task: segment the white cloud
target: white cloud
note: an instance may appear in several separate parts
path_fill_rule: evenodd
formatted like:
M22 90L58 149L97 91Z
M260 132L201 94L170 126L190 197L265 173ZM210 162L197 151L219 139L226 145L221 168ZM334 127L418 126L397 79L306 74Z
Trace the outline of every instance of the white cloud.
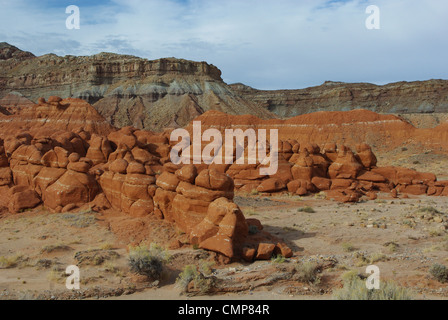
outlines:
M65 30L65 7L42 8L38 6L38 2L20 0L16 1L0 1L0 41L7 41L21 48L39 54L47 53L87 55L105 51L134 54L152 59L170 56L213 63L221 69L225 82L242 82L258 88L296 88L319 84L326 80L382 83L405 80L423 80L431 78L448 78L446 55L448 44L445 40L448 29L448 3L444 0L382 0L372 1L352 0L348 1L246 0L192 0L188 1L162 0L113 0L112 4L93 7L81 7L81 30ZM381 10L381 30L369 30L365 29L366 7L370 4L376 4Z

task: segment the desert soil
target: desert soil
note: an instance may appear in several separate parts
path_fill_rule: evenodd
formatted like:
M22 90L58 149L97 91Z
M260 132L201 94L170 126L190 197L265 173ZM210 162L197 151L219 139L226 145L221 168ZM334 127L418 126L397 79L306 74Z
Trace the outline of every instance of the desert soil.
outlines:
M324 199L322 195L307 197L284 195L271 196L238 194L235 199L247 218L259 219L267 231L285 240L295 253L293 257L280 262L262 261L213 266L213 275L224 283L219 292L205 296L184 296L175 285L175 279L186 264L196 264L209 258L210 254L187 245L179 249L170 251L172 258L161 281L153 282L131 273L128 264L128 246L118 235L113 233L106 222L109 217L92 211L73 213L52 214L41 208L11 216L4 209L0 216L0 299L224 299L331 299L333 291L342 287L342 275L352 269L364 274L367 264L376 264L380 269L382 280L390 280L411 290L417 299L448 299L448 284L442 284L431 278L428 270L434 263L447 264L448 243L447 222L448 205L446 198L420 196L407 199L393 199L382 193L377 201L366 201L356 204L343 204ZM290 271L298 261L314 261L323 266L319 284L300 283L292 279ZM81 290L71 292L65 288L65 270L68 265L79 265L81 272ZM421 214L418 209L428 207L436 208L440 214ZM302 207L311 207L315 212L301 212Z

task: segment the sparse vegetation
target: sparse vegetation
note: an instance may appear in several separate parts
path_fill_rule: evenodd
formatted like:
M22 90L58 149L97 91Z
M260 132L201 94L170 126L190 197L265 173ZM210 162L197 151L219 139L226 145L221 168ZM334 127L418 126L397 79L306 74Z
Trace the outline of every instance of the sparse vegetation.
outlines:
M3 256L0 256L0 268L3 269L13 268L16 267L21 260L22 258L23 257L19 255L16 255L7 257Z
M435 264L429 269L429 273L438 281L442 283L444 283L448 282L448 269L446 266L439 264Z
M168 253L159 246L151 243L150 248L142 245L137 247L131 247L129 255L129 262L132 272L139 274L144 275L151 279L158 280L161 276L164 270L164 266L169 260Z
M100 248L100 249L105 250L109 250L113 249L113 245L110 243L105 243L101 245Z
M214 277L206 277L201 270L200 270L194 265L187 265L180 274L176 281L176 286L181 289L182 293L190 293L189 290L190 283L192 283L194 290L197 291L197 294L207 294L213 288L214 284Z
M47 278L49 281L58 283L62 283L66 276L65 272L61 270L57 267L53 267L51 271L48 273Z
M432 230L428 230L430 231L428 232L431 237L439 237L443 235L444 233L440 230L434 229L430 229Z
M389 251L389 252L393 253L397 251L399 247L400 246L396 243L392 241L391 242L387 242L382 245L387 248Z
M369 263L372 264L378 262L387 260L387 259L386 255L380 252L378 252L370 255L369 259Z
M245 216L255 216L259 214L254 210L256 209L245 209L247 210L243 210L245 211L243 212Z
M356 250L356 248L350 243L343 243L342 246L343 251L348 252L352 252Z
M297 212L313 213L317 212L313 209L313 208L309 206L304 206L306 207L302 207L298 209L297 208Z
M42 253L51 253L57 251L68 251L72 249L69 246L61 244L56 244L58 245L49 245L42 247L41 252Z
M287 260L286 259L284 256L280 255L276 255L271 258L271 262L276 263L283 263Z
M391 282L383 281L380 284L380 289L368 289L365 280L361 279L352 272L344 278L344 287L334 292L333 298L337 300L412 300L412 294L405 288L400 287Z
M299 263L295 265L296 275L297 280L303 282L312 284L316 284L316 285L320 283L320 275L319 277L320 269L320 265L315 262L299 262Z
M259 191L255 189L252 189L250 193L250 195L255 196L253 195L258 195L259 193Z
M365 255L365 253L357 252L355 252L353 256L356 260L355 265L358 267L376 263L376 262L385 261L388 259L386 255L380 252L374 253L368 256Z
M440 214L442 213L435 208L433 207L422 207L424 208L420 208L415 212L418 213L423 213L436 214Z
M77 213L67 213L62 215L63 219L68 221L70 226L78 228L84 228L88 227L93 224L97 221L96 217L92 214L94 212L90 210L89 210Z

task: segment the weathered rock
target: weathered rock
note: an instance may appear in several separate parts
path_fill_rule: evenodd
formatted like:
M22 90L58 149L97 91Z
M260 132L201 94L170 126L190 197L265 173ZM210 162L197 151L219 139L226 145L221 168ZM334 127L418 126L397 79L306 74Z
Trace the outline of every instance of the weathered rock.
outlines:
M30 209L35 207L41 203L41 200L36 193L32 190L28 189L25 187L13 187L10 191L10 198L8 210L12 213L18 213L26 209Z
M281 180L277 178L272 178L265 180L257 187L257 191L259 192L263 192L272 193L284 190L286 187L285 183Z
M248 227L244 217L241 211L236 204L225 198L219 198L210 204L207 211L207 216L196 226L192 230L190 234L190 243L197 244L202 248L221 253L232 259L237 254L241 254L242 246L248 233Z

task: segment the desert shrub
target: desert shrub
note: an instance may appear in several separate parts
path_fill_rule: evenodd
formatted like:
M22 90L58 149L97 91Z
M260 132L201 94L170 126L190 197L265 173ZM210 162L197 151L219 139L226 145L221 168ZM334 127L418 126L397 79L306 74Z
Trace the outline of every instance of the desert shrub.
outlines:
M258 233L259 231L258 227L254 225L249 225L249 234L253 235Z
M352 280L360 279L360 275L358 271L356 270L352 270L345 272L342 276L344 283L354 281Z
M65 270L62 270L58 267L56 266L55 265L47 275L47 279L52 282L61 283L63 283L67 276L65 272Z
M442 213L435 208L433 207L422 207L424 208L420 208L415 212L420 213L426 213L435 214L439 214Z
M352 252L356 250L356 248L350 243L343 243L342 246L343 251L348 252Z
M11 256L7 257L3 256L0 256L0 268L7 269L16 267L21 260L22 257L18 255L14 255L16 256Z
M320 275L319 277L320 269L320 265L314 262L299 262L299 263L295 265L295 269L296 273L295 276L298 281L312 284L316 284L320 283Z
M286 260L287 259L283 256L279 254L280 255L274 255L271 259L272 262L275 263L284 263Z
M78 228L86 228L96 223L97 219L93 214L90 214L94 212L88 211L82 211L84 212L74 213L66 213L62 215L63 220L67 220L70 226Z
M212 274L213 270L212 268L215 264L215 262L211 261L209 261L201 260L199 264L199 271L205 275L208 276Z
M169 257L166 251L160 247L154 244L151 244L149 249L145 246L142 245L140 246L130 248L129 259L129 263L132 271L138 274L145 275L152 279L160 279L161 276L164 269L164 265L169 261Z
M252 189L250 193L250 195L258 195L259 193L259 191L255 189Z
M429 273L438 281L442 283L444 283L448 282L448 269L446 266L439 264L435 264L429 269Z
M384 248L385 247L392 253L397 251L399 247L399 244L395 243L397 242L390 241L383 244Z
M49 245L42 247L42 248L40 252L43 253L51 253L57 251L68 251L72 249L68 246L63 244L56 244L54 245Z
M214 282L214 277L207 277L194 265L187 265L179 275L176 281L176 286L181 289L182 293L188 293L190 283L193 282L194 290L196 290L198 294L205 294L209 292L213 288Z
M371 254L369 257L369 263L371 264L382 261L386 261L388 259L386 255L380 252L378 252Z
M306 207L302 207L297 210L297 212L313 213L315 213L315 211L312 207L308 206L304 206Z
M392 282L382 281L380 284L380 289L368 289L366 285L366 281L362 280L351 272L351 276L347 276L344 282L343 288L338 290L333 293L333 298L337 300L412 300L412 295L407 289L398 286Z

